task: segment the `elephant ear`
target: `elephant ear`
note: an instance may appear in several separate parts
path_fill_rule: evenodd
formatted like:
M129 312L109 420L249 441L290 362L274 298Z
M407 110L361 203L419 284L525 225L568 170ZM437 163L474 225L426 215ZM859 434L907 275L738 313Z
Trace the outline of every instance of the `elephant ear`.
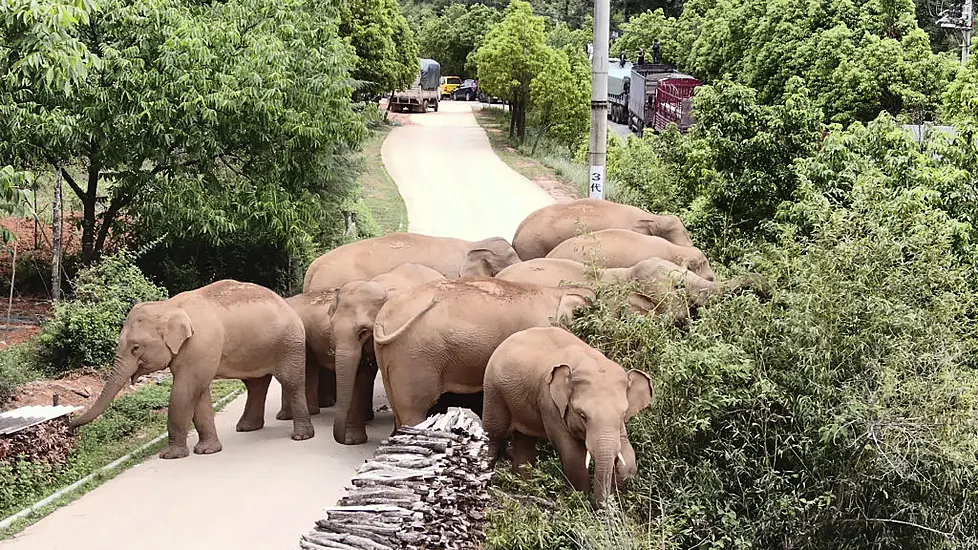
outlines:
M654 236L659 234L659 225L657 220L650 218L644 218L636 221L632 228L632 231L643 234Z
M460 267L459 277L475 277L479 276L490 277L494 276L492 263L489 261L494 252L487 248L472 248L467 254L465 259Z
M176 355L186 340L190 338L194 333L193 325L190 318L183 309L175 308L167 317L162 332L164 342L172 354Z
M628 407L625 414L625 422L641 410L649 406L652 402L654 394L653 384L649 375L636 369L632 369L627 372L628 385L627 392Z
M571 394L570 375L570 366L566 364L561 364L553 366L547 378L550 395L562 418L565 416L568 406Z
M594 292L584 288L574 287L572 290L562 295L559 301L553 322L555 325L561 323L563 319L572 320L576 310L588 305L594 297Z

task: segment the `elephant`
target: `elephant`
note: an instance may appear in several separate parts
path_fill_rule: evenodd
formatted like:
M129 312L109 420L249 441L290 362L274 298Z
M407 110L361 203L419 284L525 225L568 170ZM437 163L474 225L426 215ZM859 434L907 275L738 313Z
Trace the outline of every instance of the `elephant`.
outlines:
M700 308L705 306L715 297L723 293L739 291L744 289L754 291L762 300L770 296L759 275L753 274L719 283L705 279L683 267L661 258L649 258L627 268L593 268L573 260L554 258L537 258L509 266L495 276L499 279L556 287L562 284L569 284L593 287L598 283L638 282L638 288L629 294L627 301L631 311L641 314L651 311L670 312L679 324L683 324Z
M638 207L597 199L586 198L564 203L552 204L530 213L519 225L513 238L513 246L522 261L544 257L559 244L581 233L613 228L633 231L643 235L659 236L679 246L693 246L692 240L681 219L673 215L658 215L647 212Z
M416 263L407 263L367 281L353 281L345 284L337 291L335 308L331 317L335 343L336 374L338 403L333 425L333 437L338 443L352 445L365 443L367 439L363 418L358 415L365 408L372 411L372 393L376 370L357 372L363 354L373 358L373 325L378 312L387 300L414 287L429 282L446 280L443 275L431 268Z
M320 406L327 407L335 406L336 396L333 331L330 316L336 302L336 291L331 289L300 294L286 298L286 302L296 311L303 323L305 330L306 356L306 398L310 415L319 414ZM292 418L291 411L283 400L283 407L276 419L287 420Z
M96 402L82 415L69 421L72 428L84 425L99 417L128 380L134 383L142 376L169 367L173 380L168 410L168 444L158 455L164 459L188 457L187 434L192 419L200 439L194 449L195 454L210 454L223 450L215 426L209 383L214 379L242 379L247 387L247 399L244 411L237 424L236 431L253 431L263 427L266 393L273 375L281 384L289 406L294 412L292 440L304 440L314 437L314 428L309 417L304 387L305 357L305 332L299 315L279 296L269 289L255 284L226 279L163 300L137 303L129 312L124 322L111 373Z
M355 280L366 280L389 271L403 263L418 263L434 269L449 279L467 276L493 276L505 267L521 261L514 249L505 239L498 237L475 241L400 232L343 245L317 258L307 269L302 292L334 288Z
M647 374L633 369L628 371L563 328L543 327L523 330L508 337L494 351L485 370L483 424L489 439L489 458L493 466L505 441L511 439L513 471L525 475L520 466L533 463L536 456L535 444L539 437L551 441L558 453L566 478L575 489L584 492L588 487L590 462L593 455L595 466L592 488L592 502L598 505L608 496L615 482L623 482L636 472L635 453L628 439L626 424L637 413L652 403L654 392L652 381Z
M423 284L391 298L378 312L373 331L375 355L395 418L395 427L415 425L425 419L426 413L443 393L469 394L481 392L485 367L496 346L510 335L524 329L573 319L575 310L590 303L595 294L584 287L553 288L510 282L487 277L472 277Z
M708 281L715 281L716 277L705 254L698 248L691 246L680 246L660 237L640 234L632 231L619 229L607 229L571 238L561 243L547 254L547 258L568 259L587 264L592 258L597 266L604 268L631 267L643 260L650 258L661 258L686 268Z

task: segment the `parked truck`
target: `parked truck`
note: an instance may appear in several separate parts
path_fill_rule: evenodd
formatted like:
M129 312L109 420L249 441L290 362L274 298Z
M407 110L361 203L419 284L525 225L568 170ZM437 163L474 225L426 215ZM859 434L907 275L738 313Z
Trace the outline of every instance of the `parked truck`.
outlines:
M692 99L695 89L703 83L688 74L678 72L674 66L663 64L644 64L631 66L628 87L628 111L627 124L631 130L641 135L647 127L658 133L664 130L674 122L681 132L686 132L692 125Z
M615 123L624 124L628 124L629 110L628 105L630 76L633 64L629 62L622 62L616 58L609 61L608 80L608 93L609 105L608 118Z
M390 95L387 110L398 112L406 108L411 112L424 113L430 108L437 112L440 99L440 64L436 61L429 59L420 59L420 71L412 86L405 90L392 91Z

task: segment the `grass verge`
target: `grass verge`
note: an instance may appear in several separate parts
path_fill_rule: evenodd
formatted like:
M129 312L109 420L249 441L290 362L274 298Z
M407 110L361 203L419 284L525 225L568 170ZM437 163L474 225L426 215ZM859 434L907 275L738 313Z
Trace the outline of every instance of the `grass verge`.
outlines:
M401 231L407 231L408 221L406 207L396 185L385 168L381 153L383 143L392 127L387 125L383 125L374 132L364 145L363 154L364 170L361 176L364 203L370 215L383 234Z
M514 170L552 194L566 196L573 199L586 196L587 168L576 163L569 156L556 152L553 147L543 143L535 154L530 145L532 138L528 137L528 144L518 145L509 138L509 114L501 109L483 107L473 111L478 122L486 132L492 148L499 158Z
M76 448L65 466L55 469L36 466L24 468L15 477L7 464L0 465L0 518L5 518L81 479L129 453L165 432L167 419L166 409L172 385L171 379L159 384L149 384L132 393L118 397L102 417L79 429ZM158 452L167 442L162 441L145 449L117 468L98 476L71 493L15 523L0 533L0 541L8 538L135 464ZM240 380L218 380L211 384L212 401L216 403L227 397L245 390Z

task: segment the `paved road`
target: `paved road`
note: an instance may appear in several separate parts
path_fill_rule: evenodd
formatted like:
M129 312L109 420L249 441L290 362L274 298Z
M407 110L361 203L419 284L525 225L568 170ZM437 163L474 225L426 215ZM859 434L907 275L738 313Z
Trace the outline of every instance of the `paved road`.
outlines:
M224 448L219 454L165 461L152 457L32 526L13 539L0 543L1 550L170 550L174 548L218 550L229 549L279 550L297 548L298 536L312 528L323 507L336 503L357 466L370 456L380 440L391 431L392 415L381 411L368 428L369 444L345 447L332 441L332 408L313 418L317 437L300 443L289 439L291 423L274 420L280 401L280 387L274 381L267 402L265 427L257 432L237 433L233 428L244 406L243 395L217 415L217 425ZM473 239L499 235L510 240L520 220L532 210L553 202L548 195L504 164L493 154L487 139L471 113L472 103L443 101L440 111L410 117L417 124L395 128L383 146L383 158L407 203L411 231ZM375 407L387 404L379 377L375 389ZM192 433L189 442L191 446L197 441Z
M393 129L383 144L382 156L389 173L397 184L406 204L410 231L435 236L449 236L473 240L497 236L511 240L518 225L529 212L554 202L550 195L510 168L494 154L485 133L475 119L471 109L483 108L478 102L442 101L438 112L411 115L410 124Z

